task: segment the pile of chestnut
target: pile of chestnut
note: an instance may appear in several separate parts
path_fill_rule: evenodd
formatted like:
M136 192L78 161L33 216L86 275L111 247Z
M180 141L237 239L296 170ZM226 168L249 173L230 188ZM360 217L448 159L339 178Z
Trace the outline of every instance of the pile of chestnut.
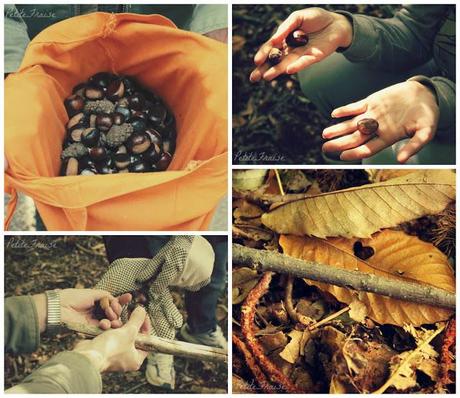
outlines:
M74 88L71 96L65 99L64 103L69 119L66 128L66 134L61 155L62 165L60 174L64 176L163 171L167 169L170 163L175 149L176 127L174 115L159 96L143 87L134 78L119 76L104 71L94 75L85 83L81 83Z
M303 31L299 29L296 29L289 34L284 41L283 45L284 49L281 49L274 47L269 51L268 58L268 63L273 66L281 62L282 58L283 58L284 54L282 50L289 48L294 48L303 46L307 45L309 40L307 34Z

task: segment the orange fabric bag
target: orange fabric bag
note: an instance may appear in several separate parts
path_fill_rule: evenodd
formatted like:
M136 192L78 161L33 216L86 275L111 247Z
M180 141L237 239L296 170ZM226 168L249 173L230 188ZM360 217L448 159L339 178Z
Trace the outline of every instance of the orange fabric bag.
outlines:
M21 191L32 197L48 230L206 230L217 204L227 190L227 46L197 34L180 30L168 19L155 15L93 13L60 22L44 30L30 43L19 71L5 80L5 149L9 167L5 175L5 191L12 195L7 211L6 226L10 222L17 200L16 191ZM118 74L135 76L142 84L158 93L172 109L177 121L177 148L168 171L151 173L59 177L60 156L67 118L63 102L74 86L100 71L111 71ZM191 171L184 171L190 160L201 160L200 165Z

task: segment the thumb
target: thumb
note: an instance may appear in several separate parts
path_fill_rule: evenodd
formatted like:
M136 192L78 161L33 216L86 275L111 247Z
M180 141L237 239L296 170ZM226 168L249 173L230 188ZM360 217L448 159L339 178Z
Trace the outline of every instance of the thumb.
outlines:
M277 30L270 40L273 45L278 45L293 31L301 26L303 21L302 15L298 12L293 12L278 28Z
M124 326L127 329L131 329L129 330L133 332L133 336L137 335L137 334L141 328L144 323L146 316L146 310L141 306L137 306Z

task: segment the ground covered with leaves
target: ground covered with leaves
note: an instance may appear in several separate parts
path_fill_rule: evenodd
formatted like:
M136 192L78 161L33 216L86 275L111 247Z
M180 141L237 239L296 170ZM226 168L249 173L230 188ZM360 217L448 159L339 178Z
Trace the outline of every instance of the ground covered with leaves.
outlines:
M11 236L5 238L5 296L22 295L41 293L46 290L60 288L89 288L94 286L108 267L104 245L101 237L68 236L64 237L50 236ZM224 393L227 388L227 366L223 364L208 363L180 358L175 358L176 378L176 393ZM24 355L5 354L5 389L20 382L35 369L61 351L72 349L78 337L74 332L67 332L52 338L42 337L40 347L35 353ZM147 383L144 375L145 363L140 371L123 374L114 373L103 375L103 393L166 393L167 391L154 387ZM218 316L223 332L227 331L226 297L222 297L218 310ZM173 295L176 303L186 319L183 294L177 290Z
M320 149L323 143L321 135L323 129L330 123L302 93L296 75L283 75L271 82L250 83L249 76L254 67L253 57L262 44L270 38L277 26L296 10L306 7L303 5L233 5L233 70L232 74L233 88L233 164L324 164ZM379 17L390 17L394 10L394 6L374 5L320 5L332 11L337 9Z
M233 190L233 240L235 252L247 253L249 261L233 264L232 279L233 353L233 392L350 393L455 393L455 172L447 170L292 170L268 171L261 186L255 186L250 174L242 174ZM273 262L263 263L267 253L282 259L284 266L297 259L317 264L319 270L309 278L295 277L282 270L273 271ZM415 292L425 289L436 289L441 298L422 302ZM328 283L326 267L334 267L332 274L351 278L350 283ZM384 294L376 294L373 288L382 286L385 281L391 282ZM402 286L408 282L414 290L404 294ZM363 282L370 274L375 284ZM308 263L301 264L312 273Z

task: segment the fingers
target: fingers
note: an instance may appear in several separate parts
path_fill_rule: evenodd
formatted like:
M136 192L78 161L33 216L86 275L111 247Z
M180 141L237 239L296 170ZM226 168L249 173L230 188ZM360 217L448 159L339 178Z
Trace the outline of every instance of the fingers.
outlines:
M282 22L279 26L277 30L270 40L273 45L277 45L281 44L286 37L294 30L298 28L302 25L303 20L301 14L297 12L293 12L286 20Z
M284 56L284 57L280 63L271 67L269 67L267 71L262 76L264 80L270 81L274 79L280 75L286 72L286 69L302 55L299 49L295 49L288 54Z
M123 306L129 303L132 299L132 295L129 293L125 293L117 298L120 305Z
M103 319L101 320L100 320L98 325L100 329L105 330L107 330L111 328L111 322L107 319Z
M286 67L286 73L288 74L294 74L310 66L315 63L319 62L322 58L312 55L304 55L300 57L295 61Z
M253 70L250 75L250 81L253 83L260 81L267 70L270 69L270 65L268 63L264 63Z
M254 63L258 66L260 66L265 63L269 54L270 50L273 48L273 44L269 41L265 43L264 43L260 49L258 51L254 57Z
M142 306L138 306L132 313L129 319L125 325L124 327L133 331L133 335L136 335L138 333L145 321L146 316L146 312L144 308Z
M361 114L367 111L367 104L366 100L362 100L357 102L346 105L335 109L331 114L332 118L337 118L353 116L360 114Z
M355 130L356 132L356 120L352 119L350 119L343 122L330 126L323 130L323 134L322 135L324 139L329 139L337 137L354 132Z
M414 136L410 139L408 143L403 146L399 151L397 155L398 162L403 163L407 162L411 156L415 155L418 152L431 140L433 135L432 128L428 127L415 132Z
M150 318L149 316L146 316L144 322L141 327L141 333L146 334L150 334L152 329L151 325Z
M356 131L351 134L341 137L332 140L325 143L322 148L324 152L339 152L354 148L370 140L373 136L365 135L358 131Z
M353 149L346 150L340 155L341 160L348 161L363 159L369 157L386 148L389 144L384 141L379 137L374 137L369 141L364 144L357 147Z

